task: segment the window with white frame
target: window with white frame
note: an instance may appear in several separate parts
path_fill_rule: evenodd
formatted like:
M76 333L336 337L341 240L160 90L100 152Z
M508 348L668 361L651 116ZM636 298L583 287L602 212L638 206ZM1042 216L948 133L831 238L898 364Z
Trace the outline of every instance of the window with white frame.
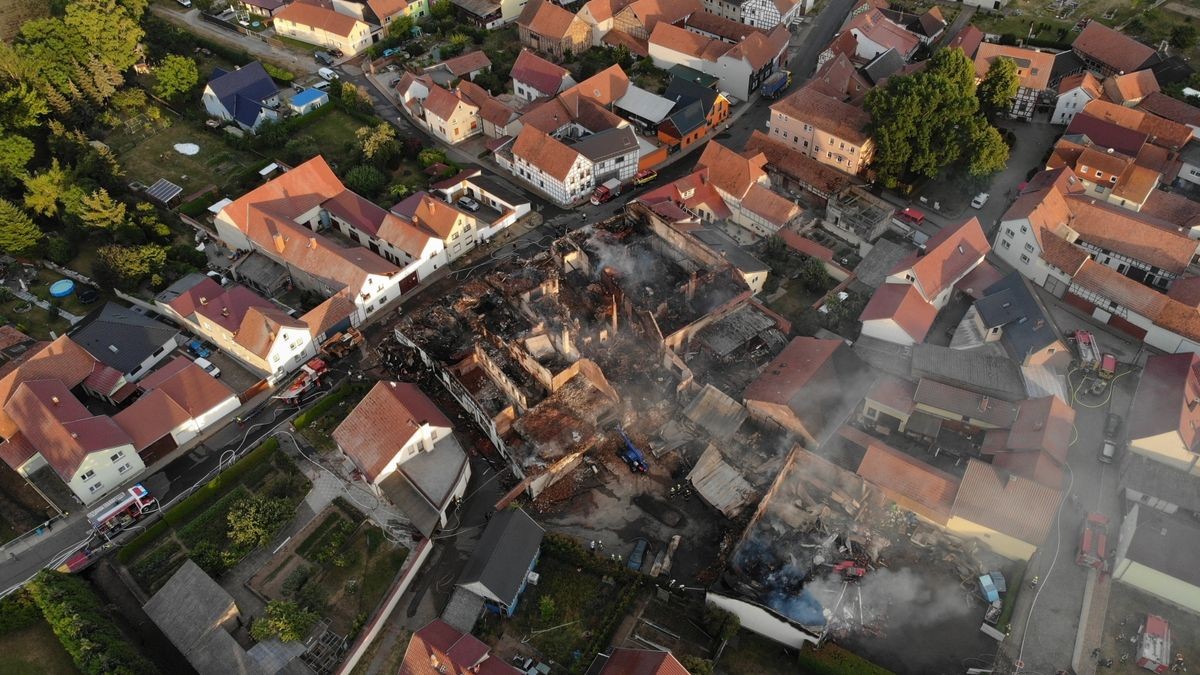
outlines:
M118 467L118 473L123 474L130 470L132 467L131 463L127 462Z
M81 480L85 481L85 482L90 480L94 478L95 474L94 470L88 470L80 476Z
M97 482L90 485L88 489L90 494L93 494L103 489L103 485L101 482Z
M123 450L120 450L110 456L110 461L114 464L123 458L124 458L125 454Z

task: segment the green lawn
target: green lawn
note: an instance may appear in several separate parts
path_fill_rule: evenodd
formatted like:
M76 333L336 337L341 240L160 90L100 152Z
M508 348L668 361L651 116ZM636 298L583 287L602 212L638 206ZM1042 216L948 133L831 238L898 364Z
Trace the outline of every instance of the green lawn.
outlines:
M29 285L29 291L42 300L49 301L57 300L60 308L76 316L84 316L99 305L99 301L90 305L85 305L80 302L77 294L73 293L67 297L55 299L51 298L49 290L50 285L66 277L48 269L39 269L38 274L38 283Z
M331 437L334 430L364 397L372 385L365 382L349 382L334 390L307 412L312 414L303 414L297 418L295 425L301 436L318 451L323 452L335 450L336 446Z
M71 675L79 673L70 656L63 648L47 624L39 620L35 625L0 637L0 673L7 675Z
M761 673L802 673L806 675L889 675L890 671L876 665L832 643L828 643L817 651L807 647L798 653L787 649L778 643L747 630L742 630L730 641L722 655L715 672L724 675L757 675Z
M329 163L338 165L338 169L343 171L349 168L347 164L353 156L357 140L355 135L357 130L366 124L337 109L332 109L319 115L309 124L303 126L296 134L311 136L316 143L320 153Z
M248 151L234 149L217 135L227 132L211 130L196 122L171 117L169 127L148 131L129 132L123 129L111 133L105 141L118 155L129 181L139 181L148 186L164 177L183 188L182 199L203 188L212 185L222 188L229 184L248 169L264 167L269 161ZM190 157L174 150L174 144L191 143L199 146L199 153Z
M60 337L69 329L71 324L61 317L50 319L46 310L32 305L27 311L17 311L30 306L25 301L15 298L6 302L0 302L0 322L12 325L33 338L39 340L51 340L51 332Z
M296 39L280 35L274 36L287 46L298 51L311 55L317 51L323 51L327 49L321 46L315 45Z

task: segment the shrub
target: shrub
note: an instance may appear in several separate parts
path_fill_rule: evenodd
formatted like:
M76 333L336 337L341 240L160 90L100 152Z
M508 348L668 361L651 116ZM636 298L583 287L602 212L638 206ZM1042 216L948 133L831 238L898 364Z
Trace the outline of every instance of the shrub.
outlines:
M164 513L164 519L173 526L179 526L188 520L190 516L212 500L230 489L237 484L236 479L266 461L278 448L278 440L273 437L266 440L236 463L192 494Z
M268 63L264 62L262 64L265 70L273 79L282 84L286 84L290 83L295 79L295 75L291 72Z
M353 394L366 393L369 384L361 382L349 382L342 385L320 400L307 410L297 415L291 426L298 430L308 426L325 414L330 408L341 403L344 399Z
M247 496L233 503L226 517L228 524L227 537L236 545L252 548L265 547L291 518L293 513L292 507L288 500L276 497Z
M21 630L33 625L41 618L41 612L28 591L20 590L0 600L0 636Z
M75 246L67 238L55 235L50 235L45 242L45 254L48 259L57 264L62 265L66 265L70 263L76 254Z
M117 557L121 563L126 564L136 557L138 553L148 545L163 535L169 529L169 523L165 520L159 520L134 537L118 552Z
M82 578L61 573L42 570L27 587L32 597L65 650L70 654L77 668L86 675L134 675L157 672L156 668L136 651L118 630L107 610Z
M174 567L175 560L184 551L179 543L174 541L168 541L157 548L136 564L130 570L146 589L163 576Z
M303 639L316 623L319 617L316 613L304 609L294 602L286 601L271 601L267 604L265 615L255 620L250 629L251 637L260 642L276 637L285 642L295 642Z
M281 592L286 597L294 597L305 585L312 573L312 567L302 564L290 573L281 586Z

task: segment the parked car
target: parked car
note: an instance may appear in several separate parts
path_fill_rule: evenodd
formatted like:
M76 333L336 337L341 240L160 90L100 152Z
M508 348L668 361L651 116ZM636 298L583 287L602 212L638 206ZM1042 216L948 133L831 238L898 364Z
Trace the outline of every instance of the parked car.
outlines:
M657 179L658 175L657 171L651 169L647 169L636 174L634 178L634 184L638 186L645 185Z
M318 70L318 75L323 79L330 82L334 81L338 79L338 74L331 69L326 67L323 67Z
M468 196L462 196L457 199L456 204L462 208L469 211L474 212L478 211L480 208L479 202Z
M192 339L188 345L188 350L200 358L206 358L212 354L211 350L199 339Z
M182 6L186 8L191 8L192 4L191 0L177 0L178 3Z
M972 201L971 206L976 209L980 209L985 205L989 198L991 194L983 192L975 196Z
M1111 440L1117 440L1122 427L1123 421L1121 417L1115 413L1109 413L1107 416L1104 431L1104 438Z
M1098 458L1103 463L1110 464L1114 462L1116 457L1117 449L1116 443L1111 440L1105 440Z
M329 53L322 51L316 51L314 54L314 60L327 66L333 65L335 59Z
M194 359L194 363L202 368L206 372L214 378L219 378L221 373L220 369L217 366L207 359L199 356L198 358Z

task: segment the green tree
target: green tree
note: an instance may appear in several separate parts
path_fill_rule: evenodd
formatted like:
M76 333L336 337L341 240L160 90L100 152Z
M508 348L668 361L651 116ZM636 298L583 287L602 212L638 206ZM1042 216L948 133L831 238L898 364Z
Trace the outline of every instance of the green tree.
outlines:
M986 74L978 86L976 93L982 108L991 114L1001 112L1010 109L1019 89L1019 81L1016 64L1010 57L999 57L992 62Z
M438 163L444 163L448 160L446 154L443 150L435 148L427 148L420 151L418 155L418 160L423 169Z
M412 30L415 24L411 16L402 16L396 18L389 24L388 31L388 38L393 39L406 39L412 37Z
M986 124L979 112L979 100L975 94L973 65L959 48L938 50L924 71L912 75L889 78L886 87L873 89L867 96L866 107L872 118L870 129L876 147L872 165L884 187L893 188L912 178L933 178L942 170L961 161L980 170L993 166L998 156L979 124ZM979 152L989 153L981 158L974 155Z
M68 174L59 164L55 158L49 167L40 173L26 178L24 182L26 191L24 202L25 207L39 215L49 217L55 216L59 213L60 205L60 199L67 190L71 182Z
M293 138L284 145L284 156L286 160L293 164L298 164L316 155L319 151L319 147L313 137L308 135L302 135Z
M161 245L148 244L139 246L106 245L98 249L95 270L96 277L101 286L114 286L131 291L153 276L161 272L167 260L167 249Z
M49 109L45 98L26 82L4 78L0 87L0 130L9 129L24 129L36 127L42 117L48 113ZM16 59L15 54L10 54L9 58Z
M89 51L87 55L111 66L119 73L132 67L140 57L139 43L145 33L139 25L139 17L134 16L116 0L74 0L67 7L63 23L76 34ZM91 59L80 59L85 62Z
M553 621L556 615L556 605L554 599L549 596L544 596L539 601L539 611L542 623L548 623Z
M364 164L354 167L345 175L344 182L347 188L359 194L373 199L387 185L387 176L373 166Z
M436 0L430 4L430 17L436 20L442 20L451 17L453 13L453 6L450 0Z
M1179 49L1190 49L1195 46L1197 39L1197 30L1192 24L1184 23L1173 27L1170 33L1169 40L1170 44Z
M156 96L164 99L171 100L186 94L195 88L199 82L199 74L195 61L189 57L172 54L167 56L154 71L155 79L153 90Z
M991 175L1002 170L1006 165L1009 155L1009 149L998 130L980 118L971 122L969 130L968 170L971 176L979 177Z
M822 293L834 285L834 281L822 262L816 258L806 256L799 270L799 277L808 292Z
M252 638L259 642L275 638L285 642L296 642L305 638L320 617L316 613L304 609L294 602L273 600L267 604L264 616L257 619L252 623L250 631Z
M24 136L0 132L0 184L10 184L27 176L27 166L34 156L35 150L34 143Z
M126 222L126 207L124 203L113 199L105 188L100 188L82 198L82 211L77 214L85 225L99 229L110 229L118 227Z
M15 204L5 199L0 198L0 251L17 256L26 256L35 252L44 237L43 233L24 210Z
M287 499L266 497L255 495L239 501L228 513L228 537L234 544L254 548L266 546L277 533L290 519L294 511Z
M139 675L157 672L156 668L136 651L121 633L113 621L109 611L81 577L44 570L25 586L50 627L79 670L86 675Z
M380 166L386 165L397 156L400 150L395 128L387 122L381 122L373 127L362 127L357 130L356 134L363 156Z

